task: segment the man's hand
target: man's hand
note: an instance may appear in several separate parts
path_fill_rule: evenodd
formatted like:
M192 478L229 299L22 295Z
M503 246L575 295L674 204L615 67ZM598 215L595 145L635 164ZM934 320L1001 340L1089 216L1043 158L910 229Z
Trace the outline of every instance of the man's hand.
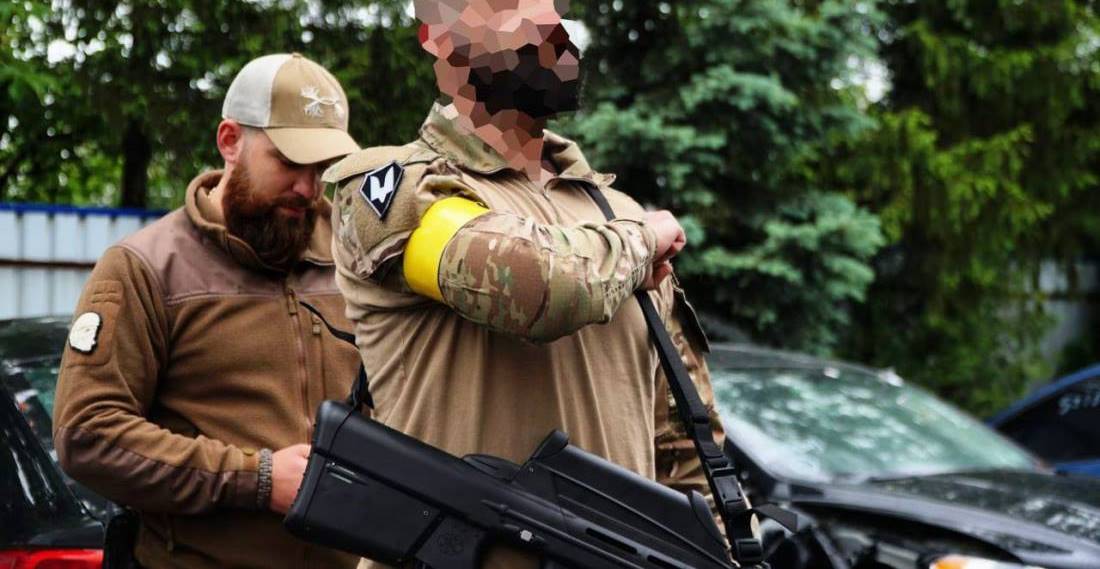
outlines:
M657 237L657 246L650 277L641 287L645 290L653 290L672 273L671 259L683 249L686 244L686 235L676 218L667 210L645 212L644 222L653 230Z
M297 444L278 450L272 454L272 488L270 500L270 510L284 515L289 509L302 482L310 451L310 444Z

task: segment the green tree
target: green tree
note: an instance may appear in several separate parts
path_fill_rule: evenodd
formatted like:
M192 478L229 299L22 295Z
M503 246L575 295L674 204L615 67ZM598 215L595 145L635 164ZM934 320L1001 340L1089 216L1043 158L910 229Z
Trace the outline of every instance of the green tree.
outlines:
M0 199L9 199L15 192L10 191L11 186L28 172L36 174L56 166L61 157L66 137L52 125L56 119L53 104L59 92L70 91L67 81L37 63L28 38L43 38L40 21L49 15L49 5L13 2L0 5L0 42L9 49L0 50Z
M1100 30L1094 3L1086 1L932 0L917 2L893 0L882 3L888 20L877 30L882 56L892 76L892 90L875 110L879 127L848 144L832 163L836 184L848 186L858 202L880 214L890 246L876 259L877 279L847 350L856 358L898 367L904 376L917 379L979 414L992 411L1020 395L1026 383L1052 371L1039 352L1039 341L1047 326L1036 284L1039 262L1050 258L1071 260L1096 242L1100 197L1096 193L1100 148L1100 119L1095 102L1100 94Z
M816 174L833 145L870 127L859 106L860 90L852 85L858 62L874 56L874 40L865 30L877 17L870 4L835 1L710 0L698 2L625 2L614 0L587 2L578 13L591 31L592 43L582 60L588 78L586 110L562 127L581 141L595 167L618 174L617 186L643 202L672 208L686 224L691 245L677 268L696 303L709 312L729 320L761 342L822 352L831 349L847 324L851 305L860 302L874 274L867 262L883 242L876 216L858 207L835 186L821 183Z
M343 84L349 96L352 135L364 146L411 137L435 93L429 60L421 57L414 27L401 0L345 2L296 0L288 2L168 0L115 1L65 0L46 7L30 3L7 8L0 36L16 47L12 60L25 70L0 107L20 131L9 145L0 145L0 160L6 159L10 173L2 187L7 199L166 208L180 203L186 182L199 170L220 164L213 141L224 91L246 61L267 53L299 51L329 67ZM28 84L26 77L50 79Z

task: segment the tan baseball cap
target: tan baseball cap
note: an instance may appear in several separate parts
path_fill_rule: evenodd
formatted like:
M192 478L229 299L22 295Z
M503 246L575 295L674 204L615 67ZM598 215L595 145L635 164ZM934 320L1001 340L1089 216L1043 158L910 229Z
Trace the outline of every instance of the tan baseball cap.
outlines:
M231 83L224 100L222 116L248 126L262 128L277 148L291 161L301 164L310 164L340 157L360 149L348 133L348 105L346 96L338 81L324 68L298 53L266 55L253 60L244 66Z

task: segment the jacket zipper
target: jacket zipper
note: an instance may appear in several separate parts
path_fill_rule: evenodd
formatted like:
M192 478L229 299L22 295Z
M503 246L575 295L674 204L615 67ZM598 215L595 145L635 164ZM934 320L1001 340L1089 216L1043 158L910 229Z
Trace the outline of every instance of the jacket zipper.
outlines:
M302 402L303 420L303 435L305 439L309 439L310 419L309 409L310 405L308 393L308 375L306 367L306 358L305 347L302 337L302 329L299 312L297 296L296 292L287 283L286 290L288 305L288 311L292 319L295 342L297 349L298 372Z
M308 372L306 362L306 349L303 338L301 317L296 292L287 281L285 287L288 305L288 312L291 318L294 338L297 349L298 372L300 385L300 392L302 401L303 437L306 441L310 439L311 422L308 383ZM301 559L301 566L308 567L308 561L307 548L303 547Z

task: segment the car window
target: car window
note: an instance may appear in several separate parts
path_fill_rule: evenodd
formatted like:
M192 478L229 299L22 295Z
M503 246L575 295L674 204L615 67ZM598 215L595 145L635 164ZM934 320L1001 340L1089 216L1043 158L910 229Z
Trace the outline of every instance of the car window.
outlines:
M68 318L58 317L51 318L0 320L0 360L9 361L17 361L62 353L68 332Z
M56 464L56 456L52 436L52 418L57 378L68 325L68 318L44 318L39 319L0 321L0 387L6 388L16 408L50 458ZM117 508L114 504L87 488L62 474L63 479L87 510L98 519L107 519Z
M954 471L1003 468L1024 469L1035 468L1031 456L979 422L924 391L906 384L894 376L887 382L877 375L852 369L795 369L773 368L743 369L715 367L713 373L717 403L732 440L765 466L786 477L823 480L940 473Z
M88 521L76 499L66 486L61 476L16 408L10 394L0 385L0 521L0 545L25 542L29 537L57 529L84 525Z
M14 363L6 362L0 365L0 380L11 393L18 409L47 451L53 451L52 430L53 405L60 360L59 356L48 356Z
M1045 400L1000 425L999 429L1005 434L1050 462L1066 462L1093 459L1100 459L1100 377L1074 384L1055 396Z

